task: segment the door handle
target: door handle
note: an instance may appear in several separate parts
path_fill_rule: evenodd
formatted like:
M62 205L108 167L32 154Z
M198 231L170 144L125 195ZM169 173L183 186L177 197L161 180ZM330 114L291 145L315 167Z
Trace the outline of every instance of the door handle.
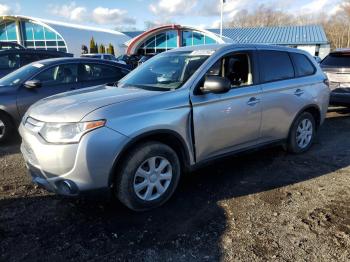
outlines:
M247 104L250 106L253 106L260 102L260 99L257 99L256 97L252 97L248 100Z
M300 89L296 89L294 93L294 95L299 96L301 96L304 92L304 90Z

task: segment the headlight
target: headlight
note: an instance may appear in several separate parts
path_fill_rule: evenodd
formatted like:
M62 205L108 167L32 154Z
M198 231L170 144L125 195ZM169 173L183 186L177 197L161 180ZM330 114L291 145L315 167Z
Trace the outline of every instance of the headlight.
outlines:
M83 135L88 132L94 129L99 128L104 126L106 121L104 120L100 120L96 121L77 123L45 123L40 130L39 133L47 142L52 143L78 143Z

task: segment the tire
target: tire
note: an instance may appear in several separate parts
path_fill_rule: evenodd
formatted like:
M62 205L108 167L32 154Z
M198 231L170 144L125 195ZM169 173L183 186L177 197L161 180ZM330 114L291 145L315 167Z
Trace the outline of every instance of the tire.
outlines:
M0 143L7 142L13 132L14 128L13 124L10 117L4 113L2 112L0 112Z
M316 133L316 127L315 120L312 114L308 112L303 112L296 118L292 125L289 136L287 146L288 151L295 154L299 154L308 151L311 147L314 141ZM302 127L305 125L305 128Z
M125 205L132 210L137 211L143 211L152 209L160 206L166 202L173 194L178 185L181 173L181 166L178 156L174 150L167 145L157 142L148 142L139 145L132 149L126 156L122 162L120 170L117 174L115 181L115 193L118 199ZM153 165L155 168L150 167Z

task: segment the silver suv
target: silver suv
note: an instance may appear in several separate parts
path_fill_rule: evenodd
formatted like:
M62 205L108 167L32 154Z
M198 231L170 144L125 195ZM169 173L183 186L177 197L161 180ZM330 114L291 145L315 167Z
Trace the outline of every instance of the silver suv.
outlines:
M120 201L133 210L145 210L159 206L169 199L177 187L181 174L209 161L229 154L277 143L284 144L291 153L301 153L307 151L311 146L317 130L324 120L328 105L330 91L324 74L311 55L299 50L280 47L253 45L235 45L231 44L180 48L157 55L122 79L115 87L101 86L61 94L44 99L31 106L21 122L20 131L23 141L21 149L34 182L58 194L73 196L96 191L111 192L118 197Z

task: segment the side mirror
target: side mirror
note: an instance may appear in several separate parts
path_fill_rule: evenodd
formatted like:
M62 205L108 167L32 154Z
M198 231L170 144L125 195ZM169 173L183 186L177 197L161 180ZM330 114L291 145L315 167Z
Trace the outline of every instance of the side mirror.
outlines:
M24 85L27 89L41 88L39 87L41 87L41 83L40 80L29 80L25 82Z
M203 94L210 93L223 93L228 92L231 88L231 82L227 78L218 76L207 76L205 81L203 87L200 87L200 89Z

